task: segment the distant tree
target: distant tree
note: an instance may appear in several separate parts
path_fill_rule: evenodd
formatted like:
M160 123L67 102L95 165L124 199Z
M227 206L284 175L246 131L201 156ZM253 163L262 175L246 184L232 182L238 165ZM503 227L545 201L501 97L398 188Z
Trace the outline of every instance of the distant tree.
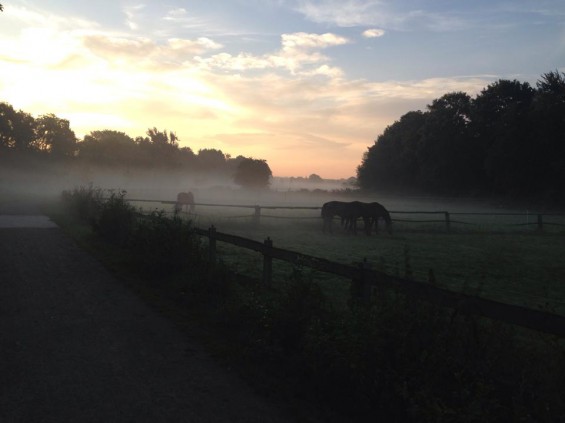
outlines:
M53 114L45 114L36 119L35 124L35 135L34 144L38 150L49 152L51 155L59 157L69 157L74 155L76 148L76 144L77 140L75 134L70 128L69 120L59 118Z
M268 188L272 176L272 172L265 160L246 158L239 163L234 178L234 182L242 187L256 189L263 189Z
M382 133L364 155L357 173L359 185L363 189L404 188L461 195L490 193L518 198L533 197L562 201L565 195L565 73L554 71L542 75L534 90L529 84L513 80L500 80L488 86L473 99L463 92L449 93L433 101L424 112L409 112Z
M84 137L83 141L77 144L78 153L78 157L95 162L108 164L131 163L136 160L137 152L138 147L133 138L122 132L111 130L99 130L92 132Z
M226 165L226 157L221 150L211 149L201 149L198 153L197 158L200 168L204 170L215 170L224 169Z
M538 180L536 189L543 191L548 198L565 198L565 74L554 71L542 75L541 79L536 83L537 91L531 110L531 118L533 129L532 138L536 140L535 145L535 166L541 172L537 174Z
M308 178L309 181L312 182L322 182L323 180L319 175L315 174L311 174Z
M0 103L0 147L5 147L12 148L16 150L26 150L30 148L34 138L34 130L35 120L31 115L22 111L16 111L9 103Z
M427 114L420 111L412 111L402 116L400 120L389 126L385 130L377 139L364 155L361 165L357 168L357 183L365 189L400 188L414 187L419 185L420 167L418 152L420 145L421 130L426 121Z
M153 144L160 145L178 146L178 142L179 140L175 133L172 131L168 134L166 130L160 132L156 127L148 129L146 133L149 137L150 140Z
M454 193L462 190L467 190L472 181L472 170L468 158L469 151L473 148L468 127L470 120L471 98L464 92L453 92L445 95L433 101L428 107L428 112L424 124L420 130L420 139L418 151L419 163L419 180L422 187L427 190L434 190L449 193Z
M529 118L530 109L535 93L534 89L527 83L523 83L516 80L500 80L486 87L473 101L472 120L472 130L475 149L472 156L473 160L481 160L484 172L482 177L484 187L496 192L515 195L530 189L526 186L531 185L531 146L534 141L531 137L531 122Z

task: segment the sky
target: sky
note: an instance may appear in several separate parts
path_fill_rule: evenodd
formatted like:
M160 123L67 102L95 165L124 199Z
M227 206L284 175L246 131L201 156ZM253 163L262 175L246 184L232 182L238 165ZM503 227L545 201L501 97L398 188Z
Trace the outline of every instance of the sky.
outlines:
M35 116L51 113L68 120L79 139L95 130L111 129L124 132L133 137L144 136L148 128L172 131L180 138L180 145L194 149L213 148L235 156L241 155L266 160L275 176L308 176L314 173L324 178L347 178L354 176L364 154L386 127L411 110L424 110L433 100L449 92L463 91L473 96L498 79L514 79L534 85L544 72L565 70L565 1L557 0L203 0L0 0L5 9L0 14L0 100Z

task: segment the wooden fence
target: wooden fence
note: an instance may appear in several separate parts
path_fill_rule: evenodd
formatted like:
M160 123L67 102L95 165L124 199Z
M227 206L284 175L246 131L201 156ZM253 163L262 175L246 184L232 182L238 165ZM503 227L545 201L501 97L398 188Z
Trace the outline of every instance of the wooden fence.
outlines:
M477 223L459 220L463 216L502 216L523 217L525 221L518 223L507 223L501 225L516 226L535 226L538 231L542 232L545 226L558 226L565 227L565 223L550 222L543 217L559 217L565 220L565 214L553 213L510 213L488 212L464 212L434 211L398 211L392 210L388 212L391 214L393 222L413 223L441 223L445 228L446 232L450 232L454 224L465 225L477 225ZM232 216L239 218L250 218L254 224L259 225L262 218L291 219L307 219L304 217L289 217L265 215L262 210L321 210L321 207L315 206L271 206L249 205L220 204L214 203L195 203L195 206L249 209L253 210L252 214L248 214L241 216ZM394 215L412 215L439 216L439 218L434 218L422 220L410 219L402 219ZM177 201L163 201L139 199L126 199L131 202L157 202L163 204L175 205Z
M429 302L442 307L452 308L459 313L480 316L527 328L565 338L565 317L563 316L455 292L435 286L430 282L426 283L395 277L382 272L371 269L367 263L360 263L356 266L342 264L292 251L274 247L272 239L268 238L262 243L254 240L219 232L212 226L207 230L195 228L197 234L208 238L209 257L212 262L216 261L218 241L228 243L246 249L256 251L263 256L262 282L269 287L272 283L272 267L273 259L280 260L347 278L351 283L353 299L365 303L384 289L390 289L412 298Z

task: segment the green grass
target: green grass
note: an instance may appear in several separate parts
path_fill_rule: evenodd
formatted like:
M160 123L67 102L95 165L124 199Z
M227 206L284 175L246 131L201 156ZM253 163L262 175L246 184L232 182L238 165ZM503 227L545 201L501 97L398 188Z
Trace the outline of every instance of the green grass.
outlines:
M135 274L126 279L133 290L184 327L193 317L203 322L209 345L232 366L240 367L261 391L278 392L295 404L299 397L325 411L321 421L344 421L336 411L356 421L431 421L517 421L527 414L536 420L544 415L548 421L563 414L563 349L551 336L517 337L521 332L495 322L454 314L448 310L393 294L378 296L369 307L329 308L316 283L310 283L310 276L319 281L337 304L347 298L348 282L303 269L298 272L288 264L275 262L275 289L267 289L246 280L236 278L222 266L196 268L196 273L172 275L168 278L155 273L156 282L136 280ZM294 225L264 224L257 228L232 221L217 223L218 231L237 234L261 241L270 236L276 246L347 263L368 259L377 268L402 276L408 261L416 279L426 278L430 263L434 264L438 283L449 281L456 290L485 292L484 286L522 275L528 282L532 275L515 266L517 261L529 268L553 262L563 251L558 249L551 255L542 252L560 242L557 236L529 234L498 234L486 237L484 233L402 232L376 237L321 234L319 222L299 223ZM246 276L259 276L262 268L259 254L218 242L220 259ZM96 248L98 242L89 232L74 226L73 219L62 215L55 218L71 232ZM176 232L166 234L166 241L152 231L151 244L162 247ZM197 289L189 292L193 299L190 303L179 296L190 283ZM108 244L104 257L121 255L116 245ZM476 276L483 282L475 286L468 282ZM562 268L557 264L547 272L556 271L559 276ZM194 286L194 280L201 277L204 284ZM197 313L187 316L188 308ZM301 422L304 412L297 410ZM139 247L130 252L140 253ZM159 217L156 222L167 223Z
M243 223L222 221L217 226L218 231L242 236L259 241L271 238L275 247L292 250L346 264L352 264L366 259L374 268L393 275L405 276L407 259L415 280L426 281L432 269L437 285L459 292L463 292L508 303L552 311L565 314L565 240L562 234L554 233L520 232L516 233L458 232L447 233L440 231L425 232L405 230L396 230L393 236L382 233L377 236L349 235L337 227L333 235L321 233L319 222L296 222L294 226L266 221L258 227ZM260 254L222 243L218 243L219 257L239 272L259 277L262 271ZM324 285L333 297L348 295L348 281L331 275L314 272L314 277ZM279 261L274 261L274 280L281 282L290 271L290 265Z

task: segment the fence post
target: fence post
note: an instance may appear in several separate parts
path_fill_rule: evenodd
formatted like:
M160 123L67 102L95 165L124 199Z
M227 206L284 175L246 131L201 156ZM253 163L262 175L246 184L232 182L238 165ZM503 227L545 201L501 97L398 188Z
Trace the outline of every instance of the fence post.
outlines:
M254 209L253 222L253 223L255 226L259 226L260 220L261 211L261 207L257 205L256 205Z
M216 229L213 225L209 228L208 232L209 244L209 259L210 263L215 264L216 260Z
M445 217L446 229L449 234L450 232L450 217L449 212L444 212Z
M271 252L273 244L272 240L268 237L264 242L263 257L263 285L267 287L271 287L272 277L272 254Z
M543 219L542 214L538 214L537 217L537 230L540 232L544 231L543 230Z

